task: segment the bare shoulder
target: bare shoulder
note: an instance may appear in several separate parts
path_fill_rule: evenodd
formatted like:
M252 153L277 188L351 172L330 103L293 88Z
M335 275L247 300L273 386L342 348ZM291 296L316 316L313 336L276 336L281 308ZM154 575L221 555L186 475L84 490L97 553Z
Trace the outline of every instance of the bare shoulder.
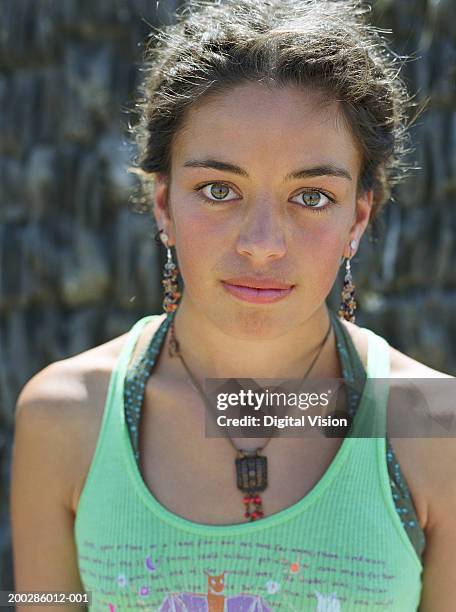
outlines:
M408 483L420 517L420 522L426 533L429 542L431 533L436 525L453 523L454 507L456 503L456 435L455 419L456 415L456 378L448 373L437 370L411 358L390 346L392 371L390 377L396 379L397 385L402 383L397 379L416 379L405 382L407 386L413 389L412 397L416 397L416 405L426 408L435 426L435 434L425 434L421 437L393 438L391 442ZM446 428L452 422L452 431Z
M90 391L95 386L93 382L100 383L100 376L109 371L128 334L124 334L111 341L68 358L51 363L31 377L22 388L16 402L16 420L35 418L37 426L42 418L44 427L45 421L52 421L59 425L63 419L68 427L83 413L83 407L88 405L92 399Z
M388 342L389 346L391 371L391 378L455 378L448 374L434 369L416 360L394 348L390 342ZM352 339L364 365L367 364L368 338L363 328L346 320L342 320L342 323L350 334Z
M456 464L456 435L437 435L433 437L429 436L415 437L391 437L390 441L412 496L420 524L428 536L434 526L443 522L450 521L456 501L456 474L454 468ZM391 371L391 386L402 385L401 379L418 379L414 385L418 384L420 393L422 393L436 421L441 423L456 422L456 380L454 376L432 368L401 352L389 344ZM343 322L350 334L364 364L367 362L367 336L361 327L347 321ZM430 381L429 385L424 379L439 379Z
M54 362L38 372L24 385L17 399L15 416L16 426L28 427L36 431L46 432L50 448L62 461L62 467L65 471L63 481L67 488L62 493L67 507L75 512L82 487L89 469L98 438L110 380L116 362L128 336L127 332L107 342L65 359ZM144 327L136 345L133 356L139 352L163 319L158 315Z

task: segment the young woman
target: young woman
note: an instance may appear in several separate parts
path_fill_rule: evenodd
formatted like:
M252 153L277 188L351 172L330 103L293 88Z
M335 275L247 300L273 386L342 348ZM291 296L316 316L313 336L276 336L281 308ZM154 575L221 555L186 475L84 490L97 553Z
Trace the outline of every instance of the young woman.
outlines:
M374 415L385 424L388 393L366 394L364 382L374 378L452 378L398 352L377 334L354 323L355 302L349 262L403 170L407 138L405 116L408 96L379 34L364 24L361 8L350 1L232 0L194 4L158 37L149 59L138 133L140 152L138 164L148 190L160 238L167 249L164 313L142 317L124 336L47 367L27 382L18 400L13 464L12 517L16 591L90 592L92 610L228 611L307 610L390 610L396 612L449 612L456 602L455 444L452 439L418 439L356 436L362 419ZM353 383L343 408L353 420L347 436L245 438L205 436L205 378L302 379L307 377L342 378ZM339 313L331 312L325 302L343 261L347 278ZM180 275L185 289L177 290Z

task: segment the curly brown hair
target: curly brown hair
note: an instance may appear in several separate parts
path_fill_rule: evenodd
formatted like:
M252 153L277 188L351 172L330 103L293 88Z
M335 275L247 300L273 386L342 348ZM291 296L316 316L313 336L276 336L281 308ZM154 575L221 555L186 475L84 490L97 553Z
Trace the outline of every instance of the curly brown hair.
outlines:
M154 173L170 174L172 146L176 134L184 125L187 110L197 102L247 81L297 86L323 93L326 101L339 101L343 116L362 152L362 163L357 189L359 193L372 189L374 193L370 224L377 217L380 210L391 196L391 188L412 168L405 160L412 150L408 128L418 115L407 121L408 108L415 106L399 73L405 58L393 54L381 34L387 32L368 24L365 18L371 7L357 0L191 0L176 12L175 23L163 27L151 36L151 43L147 45L144 63L145 76L136 105L139 119L131 129L138 146L138 155L132 168L141 178L141 196L135 202L149 203Z

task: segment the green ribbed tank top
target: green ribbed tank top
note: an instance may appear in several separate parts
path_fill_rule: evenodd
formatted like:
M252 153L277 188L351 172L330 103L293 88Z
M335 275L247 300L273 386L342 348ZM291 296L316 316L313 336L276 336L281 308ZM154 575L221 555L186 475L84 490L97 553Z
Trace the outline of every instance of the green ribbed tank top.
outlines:
M125 415L126 382L129 362L141 330L156 314L142 318L133 325L112 372L98 440L77 510L74 531L80 575L84 589L92 595L90 610L116 611L142 609L164 612L265 612L275 610L350 612L361 610L387 610L395 612L416 612L420 600L422 564L398 514L392 495L388 468L386 438L356 437L368 418L374 418L384 428L388 390L383 386L370 386L371 379L389 377L389 347L384 339L368 329L368 358L366 380L350 430L323 476L303 498L288 508L257 521L226 525L207 525L190 521L175 514L159 503L142 479ZM152 349L147 354L150 367L159 352L170 316L164 318L150 345ZM145 381L139 381L136 400L141 403Z

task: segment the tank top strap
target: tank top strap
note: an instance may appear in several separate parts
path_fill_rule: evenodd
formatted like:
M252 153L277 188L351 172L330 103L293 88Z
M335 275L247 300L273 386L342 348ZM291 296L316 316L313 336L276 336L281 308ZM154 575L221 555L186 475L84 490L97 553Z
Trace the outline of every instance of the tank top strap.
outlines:
M383 378L388 379L390 376L390 356L389 343L383 338L368 328L362 328L362 330L369 335L368 349L367 366L370 378Z
M113 471L113 475L117 475L120 461L119 444L123 419L123 402L118 399L123 397L124 381L125 374L133 352L142 331L146 324L157 315L147 315L136 321L128 331L125 340L113 366L110 377L99 432L92 459L78 505L74 528L77 533L81 519L80 507L84 505L87 498L91 493L93 483L97 477L100 465L108 465Z
M116 409L117 405L116 398L123 397L125 376L133 353L140 336L142 329L157 315L146 315L135 322L131 327L127 333L127 337L120 351L112 371L107 394L103 419L101 429L102 438L108 426L108 422L112 420L117 422L119 414L112 414Z
M336 343L340 357L342 370L344 379L353 383L356 379L363 380L365 377L366 371L357 351L348 332L337 314L330 310L329 313L332 321L336 339Z
M369 377L376 378L389 378L390 370L389 344L385 339L368 328L363 327L361 328L368 336L368 347L367 364L365 370L358 353L348 332L337 315L334 311L329 311L332 320L334 324L336 339L340 346L341 363L344 377L348 380L352 380L367 370Z
M348 405L348 415L353 418L353 404L363 412L356 419L356 430L361 437L365 435L376 437L386 434L386 412L389 390L388 380L390 373L390 367L389 346L386 340L368 328L361 328L368 336L367 364L365 369L350 335L336 313L329 311L333 322L338 352L340 356L342 373L347 387ZM376 405L375 413L365 408L370 405Z
M122 396L121 390L123 389L125 375L133 353L140 336L142 329L157 315L146 315L135 322L127 333L127 337L118 357L113 369L107 399L109 400L114 391L114 394L118 393Z
M165 316L159 326L155 331L151 340L136 360L125 368L123 373L120 378L124 377L123 395L125 404L125 416L127 423L130 440L136 461L139 462L139 425L145 385L155 365L168 329L175 312L171 312Z
M426 539L424 531L420 525L409 487L401 469L386 429L387 423L387 401L384 401L385 414L381 416L379 427L383 425L386 436L386 448L381 447L381 455L379 459L382 463L385 453L386 455L389 483L389 490L394 500L395 508L404 528L408 535L418 556L422 558L426 543ZM385 347L386 340L366 328L361 328L368 336L368 362L371 367L371 372L382 380L369 383L379 386L383 386L383 392L386 392L387 380L391 375L389 355L389 346ZM344 378L348 379L352 367L355 381L361 381L365 378L366 372L352 340L345 327L333 312L336 336L340 344L339 353L344 373ZM381 428L379 432L383 435Z
M358 353L353 343L349 334L342 323L337 314L330 310L329 313L332 321L336 339L336 344L337 352L339 357L347 400L347 414L352 420L356 413L364 387L367 375Z
M368 336L367 372L368 376L366 383L366 393L375 403L376 408L372 415L372 428L371 433L372 437L383 438L387 435L387 411L390 388L389 380L390 376L390 355L389 344L384 338L367 328L361 328Z

